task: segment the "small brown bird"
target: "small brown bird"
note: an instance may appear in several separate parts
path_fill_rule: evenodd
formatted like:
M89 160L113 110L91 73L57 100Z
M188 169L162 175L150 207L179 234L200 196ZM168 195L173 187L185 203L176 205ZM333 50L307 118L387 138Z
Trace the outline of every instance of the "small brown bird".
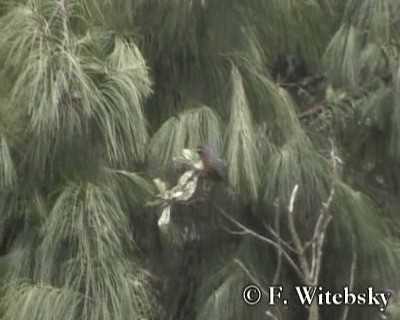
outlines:
M203 164L203 171L205 176L209 179L215 181L227 181L226 165L224 161L221 157L219 152L216 147L215 147L207 143L200 147L198 152L202 160Z

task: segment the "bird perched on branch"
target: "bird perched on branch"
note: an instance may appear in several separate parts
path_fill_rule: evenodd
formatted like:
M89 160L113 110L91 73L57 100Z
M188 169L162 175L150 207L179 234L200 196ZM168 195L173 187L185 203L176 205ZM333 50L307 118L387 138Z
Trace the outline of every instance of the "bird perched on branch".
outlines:
M208 143L206 143L199 148L198 152L201 158L203 165L203 172L206 178L217 182L222 181L226 182L227 180L226 164L222 158L219 151L217 147L212 145Z

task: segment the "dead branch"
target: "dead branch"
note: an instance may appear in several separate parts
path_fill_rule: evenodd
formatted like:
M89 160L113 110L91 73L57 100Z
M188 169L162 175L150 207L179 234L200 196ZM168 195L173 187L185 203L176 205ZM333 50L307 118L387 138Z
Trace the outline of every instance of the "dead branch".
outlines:
M331 155L333 166L332 164L331 184L328 197L326 201L322 203L322 206L318 213L318 217L313 230L311 239L307 241L301 238L295 222L295 203L299 187L297 183L294 186L292 191L287 209L289 235L292 245L282 239L280 232L279 213L279 205L275 203L277 209L274 228L265 224L264 225L266 229L270 234L271 238L263 236L244 225L231 216L210 199L210 201L224 217L236 226L241 231L231 231L235 234L246 235L250 235L274 247L278 253L278 263L273 282L277 282L281 266L280 259L285 259L305 284L312 286L316 286L319 280L322 263L324 239L325 240L327 230L333 217L328 211L335 195L335 188L337 169L336 161L339 159L335 154L333 143L332 144ZM318 307L311 305L309 319L318 319ZM354 283L354 272L356 257L353 249L353 259L350 283ZM254 282L258 283L257 279L255 279L239 260L235 260ZM297 263L289 253L294 253ZM346 320L347 314L346 310L342 320Z
M285 249L284 249L280 246L274 241L266 237L265 237L250 229L232 217L213 201L211 199L210 202L225 218L238 227L244 232L244 234L250 235L258 239L271 245L281 252L283 256L296 273L301 277L302 277L302 273L296 263L291 257Z
M355 247L355 238L353 234L352 243L352 259L350 275L349 284L349 290L352 291L354 286L355 272L356 267L357 263L357 253ZM344 311L342 316L342 320L347 320L349 308L349 304L344 307Z

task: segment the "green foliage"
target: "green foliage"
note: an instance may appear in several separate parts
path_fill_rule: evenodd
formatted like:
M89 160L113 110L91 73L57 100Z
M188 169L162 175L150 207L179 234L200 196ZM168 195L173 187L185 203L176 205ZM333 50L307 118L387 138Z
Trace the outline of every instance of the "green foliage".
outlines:
M99 143L111 163L127 163L132 160L143 160L147 138L147 130L141 106L142 99L151 94L151 84L143 57L135 46L117 37L114 41L114 50L102 61L94 55L85 37L81 38L70 31L67 23L70 17L60 5L38 8L32 5L12 9L2 22L6 31L1 40L1 45L9 48L5 64L15 81L10 97L10 103L15 109L20 110L22 124L24 118L29 117L26 133L31 139L28 158L41 171L46 161L52 162L55 157L66 150L73 151L78 140L88 153L96 152ZM52 9L57 17L51 18Z
M239 259L262 284L275 279L275 267L283 262L278 279L289 286L301 281L268 244L241 234L231 234L232 225L221 216L217 206L262 236L270 236L264 227L280 225L281 239L289 239L284 213L275 210L288 207L293 186L299 184L299 194L294 204L300 235L306 237L334 187L334 194L329 211L333 218L324 243L324 267L321 278L334 287L348 279L352 256L348 249L355 247L358 261L355 284L374 283L382 288L398 281L399 203L400 170L399 27L400 6L397 0L306 1L220 0L118 0L96 1L68 0L8 0L0 4L0 80L0 266L1 296L0 317L6 319L265 319L265 306L249 308L240 300L243 286L253 281L238 263ZM205 143L211 144L227 165L228 182L213 182L203 172L203 162L195 151ZM355 309L349 314L355 319L373 317ZM329 154L334 146L338 170L333 170ZM283 313L286 318L301 319L294 307L293 313Z
M221 135L220 122L217 115L214 110L206 106L200 106L196 108L190 108L181 113L178 117L173 117L167 120L152 137L150 151L150 161L153 168L160 173L160 170L165 170L171 163L173 159L180 156L184 148L196 149L206 141L212 140L217 146L221 146Z
M260 173L259 169L260 161L260 156L256 146L256 139L250 112L243 86L242 79L238 70L233 66L232 73L232 95L230 103L231 114L226 133L227 149L226 153L228 166L228 179L236 191L241 194L250 196L251 198L256 199L260 180L259 181Z
M328 74L334 84L343 84L353 88L357 87L359 83L360 72L359 61L361 41L359 32L356 28L349 24L347 25L342 25L330 42L330 44L327 48L324 58Z
M16 173L13 162L11 156L9 147L6 140L4 136L0 136L0 192L3 192L12 188L15 182L16 178Z
M398 250L397 245L393 247L393 240L383 220L379 218L379 214L372 201L362 194L354 190L343 182L337 185L335 197L332 204L332 210L337 215L334 222L335 241L345 243L350 246L353 235L357 241L359 260L361 266L368 263L374 259L373 267L378 267L381 273L382 281L391 282L391 278L399 263L396 251ZM369 272L377 272L372 267Z

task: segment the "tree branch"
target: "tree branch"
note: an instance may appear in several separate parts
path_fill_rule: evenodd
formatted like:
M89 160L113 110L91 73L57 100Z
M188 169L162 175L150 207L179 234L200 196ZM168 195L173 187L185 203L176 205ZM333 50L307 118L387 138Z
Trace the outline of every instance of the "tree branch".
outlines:
M272 240L259 234L248 228L235 219L233 218L221 208L213 201L210 199L210 203L228 220L245 232L243 233L250 235L254 237L275 247L278 251L280 250L283 256L297 274L301 277L303 277L301 271L298 267L295 262L286 251L275 242Z
M352 243L352 259L350 275L349 284L349 290L351 291L353 290L355 275L355 271L357 263L357 253L355 249L355 238L353 234ZM343 314L341 320L347 320L349 308L349 305L345 305Z
M299 260L302 273L302 278L305 283L309 284L310 280L307 275L310 275L310 268L303 250L303 246L300 239L295 226L294 215L294 202L297 194L298 188L298 184L296 184L293 189L291 196L290 201L288 208L288 224L290 235L294 243L295 248L297 256Z

